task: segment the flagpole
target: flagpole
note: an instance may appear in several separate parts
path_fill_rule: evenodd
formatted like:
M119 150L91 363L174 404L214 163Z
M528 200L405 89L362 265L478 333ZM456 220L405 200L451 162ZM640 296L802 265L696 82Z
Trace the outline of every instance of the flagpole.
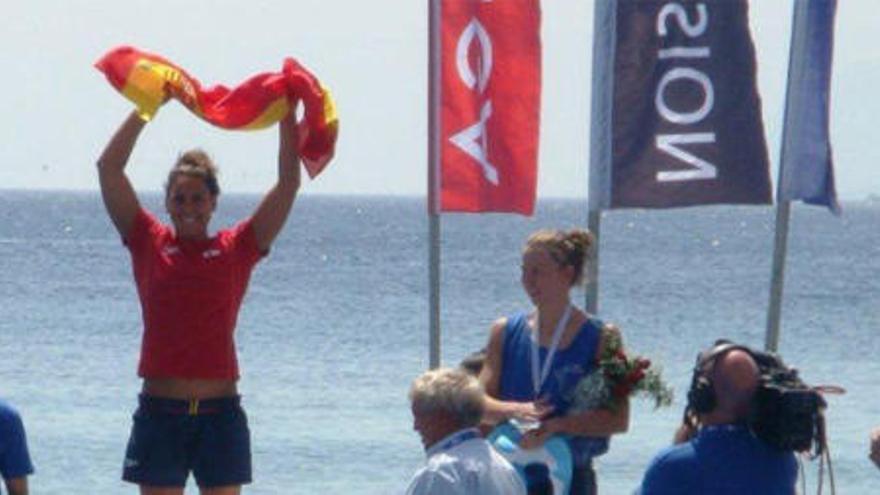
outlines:
M778 349L781 315L781 306L783 295L784 276L790 216L790 201L781 200L777 202L775 234L770 294L765 341L765 350L775 353Z
M596 315L598 308L599 272L599 246L601 219L601 211L590 209L588 213L588 227L595 239L595 246L590 261L587 265L586 290L586 294L585 309L587 313Z
M439 215L432 212L429 216L430 246L429 251L429 273L430 293L429 302L430 306L429 315L429 368L434 369L440 367L440 299L439 295L440 287L440 276L439 272L440 256L439 235L440 237Z
M614 70L614 52L616 0L598 1L594 3L594 16L592 62L591 108L589 161L590 159L588 227L595 237L595 244L590 261L587 265L586 292L585 308L588 313L596 314L598 310L601 210L610 206L611 132L612 97Z
M429 117L428 128L428 211L429 237L429 368L434 369L440 367L440 228L438 188L439 184L439 139L440 127L439 123L440 91L440 54L439 27L441 0L428 0L429 18L429 53L428 82L429 90L428 113Z
M798 31L800 17L806 13L797 5L804 2L795 2L793 7L792 30L790 45L784 114L783 119L783 130L780 148L780 158L779 173L777 181L777 202L773 258L765 340L765 350L772 352L777 351L780 337L781 307L783 298L784 276L790 218L790 201L782 198L787 176L785 164L792 134L789 120L790 104L789 99L791 95L793 82L791 77L795 64L799 63L798 55L800 46L803 42L802 37L806 34Z

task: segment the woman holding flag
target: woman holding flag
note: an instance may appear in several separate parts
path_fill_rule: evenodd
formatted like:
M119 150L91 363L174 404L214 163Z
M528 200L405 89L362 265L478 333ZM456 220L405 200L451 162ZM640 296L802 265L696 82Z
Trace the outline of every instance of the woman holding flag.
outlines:
M597 409L576 413L569 413L574 388L583 377L594 371L602 346L603 330L612 328L574 306L570 300L570 289L582 281L583 273L593 242L593 236L586 230L541 230L530 236L524 249L522 263L522 285L535 307L533 311L497 320L491 327L485 364L480 377L488 395L484 421L492 424L507 420L516 420L521 425L533 425L523 433L520 445L524 450L539 447L553 435L566 435L572 452L574 468L569 494L596 494L596 480L591 458L608 451L608 436L628 430L629 406L626 400L616 409Z
M294 109L279 124L278 178L251 216L232 227L210 235L208 227L220 193L214 165L205 153L195 149L180 156L168 175L165 193L165 208L173 225L164 225L142 206L124 170L146 120L133 111L112 137L98 161L101 190L107 212L131 254L134 276L141 304L144 327L138 373L143 382L124 463L123 479L138 484L143 495L182 495L190 470L204 495L240 494L242 484L251 482L250 434L236 385L239 372L233 335L239 309L253 267L267 252L286 221L300 184L299 138Z

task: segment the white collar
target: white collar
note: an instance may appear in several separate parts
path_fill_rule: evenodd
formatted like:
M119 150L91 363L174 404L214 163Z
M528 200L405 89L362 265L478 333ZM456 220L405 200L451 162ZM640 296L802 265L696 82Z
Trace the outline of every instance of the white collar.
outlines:
M436 454L450 449L469 440L480 437L479 429L475 428L468 428L456 431L436 442L426 449L426 456L431 457Z

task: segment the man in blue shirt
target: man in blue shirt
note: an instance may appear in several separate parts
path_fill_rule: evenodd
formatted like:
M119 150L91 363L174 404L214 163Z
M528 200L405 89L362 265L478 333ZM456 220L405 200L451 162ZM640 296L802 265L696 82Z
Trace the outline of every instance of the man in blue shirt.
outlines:
M21 419L17 411L4 401L0 399L0 474L4 479L7 490L10 495L27 495L28 491L27 476L33 473L34 469L32 465L28 451L24 427Z
M750 353L736 346L730 346L730 350L712 351L698 362L692 391L689 395L689 408L695 409L700 426L698 430L685 424L676 435L677 444L662 451L652 461L645 475L641 489L642 495L680 495L699 494L726 495L730 494L769 495L794 494L798 472L796 460L792 452L777 450L754 436L746 424L751 402L759 382L759 368ZM692 407L696 397L692 393L698 382L711 398L697 407Z

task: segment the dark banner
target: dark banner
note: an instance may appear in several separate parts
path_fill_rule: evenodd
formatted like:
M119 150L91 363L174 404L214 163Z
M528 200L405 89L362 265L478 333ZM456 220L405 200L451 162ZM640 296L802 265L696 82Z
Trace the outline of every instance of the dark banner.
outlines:
M768 159L756 80L755 52L748 28L748 3L743 0L668 1L618 0L615 13L611 126L611 159L610 196L603 202L606 207L652 207L656 208L723 203L746 204L768 204L772 202Z

